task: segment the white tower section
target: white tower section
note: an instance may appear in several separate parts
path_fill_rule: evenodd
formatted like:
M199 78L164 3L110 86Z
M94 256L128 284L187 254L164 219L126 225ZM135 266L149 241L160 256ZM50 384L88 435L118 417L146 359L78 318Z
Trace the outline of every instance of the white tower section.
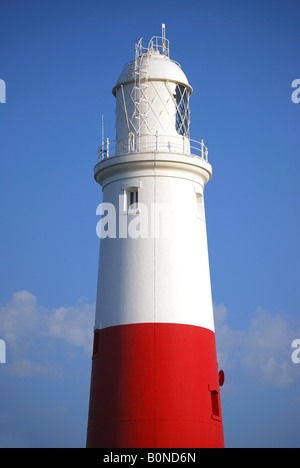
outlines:
M136 46L135 60L126 65L113 90L116 100L116 134L115 154L108 153L108 146L101 151L102 158L95 168L95 178L103 187L103 202L115 206L117 216L116 235L101 239L98 292L95 330L118 325L141 323L174 323L198 326L214 331L210 278L203 193L205 184L210 180L212 173L211 165L207 161L207 151L202 141L196 146L194 141L190 140L190 120L189 101L192 89L180 66L169 58L169 42L164 38L154 37L144 49L141 39Z

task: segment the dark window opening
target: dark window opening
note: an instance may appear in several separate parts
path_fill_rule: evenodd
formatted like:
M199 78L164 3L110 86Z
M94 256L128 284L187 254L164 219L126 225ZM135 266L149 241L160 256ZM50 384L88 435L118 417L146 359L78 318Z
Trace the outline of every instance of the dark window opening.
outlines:
M95 332L94 335L93 352L93 356L94 356L98 353L99 347L99 332Z
M138 209L138 191L129 191L128 195L128 209Z
M216 417L220 417L219 402L219 397L218 392L214 390L215 391L211 391L211 397L212 411L212 415Z

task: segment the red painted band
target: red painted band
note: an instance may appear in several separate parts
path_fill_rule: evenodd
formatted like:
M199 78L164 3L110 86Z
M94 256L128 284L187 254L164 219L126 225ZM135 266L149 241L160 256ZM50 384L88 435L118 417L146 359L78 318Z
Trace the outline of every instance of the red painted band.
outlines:
M219 390L219 383L214 332L207 329L191 325L156 323L125 325L106 328L95 333L94 351L92 367L91 386L87 447L122 448L172 448L223 447L224 443Z

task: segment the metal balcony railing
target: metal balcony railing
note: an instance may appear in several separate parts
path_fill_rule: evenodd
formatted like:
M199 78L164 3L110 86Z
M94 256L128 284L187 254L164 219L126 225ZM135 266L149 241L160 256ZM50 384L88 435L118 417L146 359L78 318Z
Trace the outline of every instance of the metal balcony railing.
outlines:
M136 138L134 134L130 133L129 137L119 140L110 140L106 138L102 145L98 147L98 162L113 157L132 153L145 152L177 153L199 157L208 163L208 149L205 145L203 139L200 142L183 136L174 136L157 134L153 135L141 135Z

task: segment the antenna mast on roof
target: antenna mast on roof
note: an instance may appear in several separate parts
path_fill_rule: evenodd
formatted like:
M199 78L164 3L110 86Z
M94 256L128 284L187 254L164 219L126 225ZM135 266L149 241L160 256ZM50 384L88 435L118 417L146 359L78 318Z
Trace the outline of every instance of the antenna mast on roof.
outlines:
M104 117L102 113L102 151L104 148Z
M162 37L163 53L165 53L166 47L166 28L164 23L162 23Z

